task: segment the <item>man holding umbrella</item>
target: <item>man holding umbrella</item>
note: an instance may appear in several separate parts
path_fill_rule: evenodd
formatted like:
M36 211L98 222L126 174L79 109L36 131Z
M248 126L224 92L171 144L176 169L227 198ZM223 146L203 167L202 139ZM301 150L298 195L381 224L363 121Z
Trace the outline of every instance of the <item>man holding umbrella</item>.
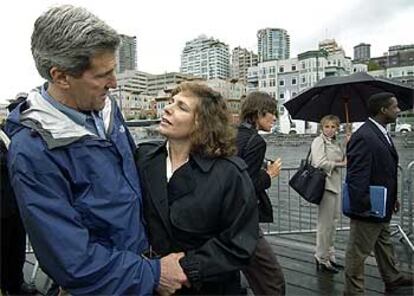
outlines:
M391 292L400 287L413 285L413 278L406 277L399 271L395 263L393 246L390 237L389 224L393 213L397 212L400 206L397 196L397 179L398 155L391 138L387 132L386 125L395 121L400 110L396 97L392 92L381 92L371 96L368 101L367 109L370 117L352 136L347 148L347 156L348 164L346 181L348 185L351 213L350 235L346 252L345 267L345 295L364 295L364 262L373 250L384 283L386 292ZM383 186L387 188L387 197L386 214L384 218L370 216L371 205L369 195L369 189L371 185Z

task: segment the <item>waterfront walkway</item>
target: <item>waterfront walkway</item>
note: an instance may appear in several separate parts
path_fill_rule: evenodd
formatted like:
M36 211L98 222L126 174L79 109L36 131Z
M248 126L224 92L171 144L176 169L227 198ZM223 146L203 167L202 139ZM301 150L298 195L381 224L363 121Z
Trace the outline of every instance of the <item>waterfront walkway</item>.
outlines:
M287 283L287 295L342 295L344 286L344 272L342 271L335 275L317 271L313 257L314 251L315 233L310 233L306 234L292 234L272 236L267 237L284 271ZM366 295L391 295L384 293L384 285L380 276L376 263L375 258L372 256L367 259L365 266L365 279ZM405 245L400 242L398 233L393 238L393 240L400 269L407 274L413 274L414 262L413 253L407 249ZM348 231L338 231L336 243L338 263L344 264L344 259L346 244L349 233ZM414 290L411 288L401 288L394 295L414 295Z
M315 237L315 233L300 234L286 234L266 237L271 245L284 271L287 283L287 295L297 296L301 295L305 296L320 295L342 295L344 284L344 275L343 271L335 275L317 271L313 258ZM384 286L378 271L374 257L369 257L366 262L365 267L365 277L366 295L388 295L384 293ZM393 235L393 240L400 269L407 274L414 274L414 255L399 239L399 234ZM337 252L338 262L343 264L348 231L339 231L337 237ZM37 287L41 292L45 293L45 279L44 274L40 271L37 275L35 282ZM405 288L392 295L414 295L413 289L409 288ZM28 263L25 266L25 275L27 280L29 280L33 269L33 265ZM32 255L28 255L28 261L33 261Z

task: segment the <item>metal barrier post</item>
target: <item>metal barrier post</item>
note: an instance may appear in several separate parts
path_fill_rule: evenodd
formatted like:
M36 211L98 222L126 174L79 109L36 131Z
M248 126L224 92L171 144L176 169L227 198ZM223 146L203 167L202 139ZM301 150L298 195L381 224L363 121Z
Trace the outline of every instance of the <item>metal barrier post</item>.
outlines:
M411 161L407 167L406 180L407 195L408 209L408 228L409 234L413 234L413 196L414 192L412 187L414 175L413 176L414 161Z

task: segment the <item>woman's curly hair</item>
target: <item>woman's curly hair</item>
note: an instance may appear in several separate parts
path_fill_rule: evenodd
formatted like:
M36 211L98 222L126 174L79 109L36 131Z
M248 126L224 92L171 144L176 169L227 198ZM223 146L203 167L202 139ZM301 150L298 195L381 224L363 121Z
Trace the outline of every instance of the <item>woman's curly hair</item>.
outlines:
M174 89L171 94L172 97L179 93L195 96L199 99L195 111L195 118L194 127L191 133L190 137L192 145L191 152L199 154L206 157L222 157L231 156L236 154L236 130L230 123L230 117L226 103L221 94L204 84L193 82L183 82Z

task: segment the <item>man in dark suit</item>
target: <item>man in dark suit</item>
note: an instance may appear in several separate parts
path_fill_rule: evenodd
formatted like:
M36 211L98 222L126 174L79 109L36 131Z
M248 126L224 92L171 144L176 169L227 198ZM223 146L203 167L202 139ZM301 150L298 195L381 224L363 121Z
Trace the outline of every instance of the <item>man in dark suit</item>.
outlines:
M368 101L369 119L352 135L347 148L347 158L348 162L346 182L348 183L351 210L353 214L349 215L351 222L350 236L346 252L345 267L345 295L364 295L364 260L374 251L379 270L385 284L385 292L390 292L402 286L413 286L413 279L405 276L399 271L395 263L393 246L390 237L389 224L393 213L397 212L400 206L397 196L397 179L398 155L391 138L387 132L386 125L395 121L400 110L394 94L383 92L371 96ZM371 204L368 190L371 185L383 186L387 188L386 217L378 218L370 216Z

